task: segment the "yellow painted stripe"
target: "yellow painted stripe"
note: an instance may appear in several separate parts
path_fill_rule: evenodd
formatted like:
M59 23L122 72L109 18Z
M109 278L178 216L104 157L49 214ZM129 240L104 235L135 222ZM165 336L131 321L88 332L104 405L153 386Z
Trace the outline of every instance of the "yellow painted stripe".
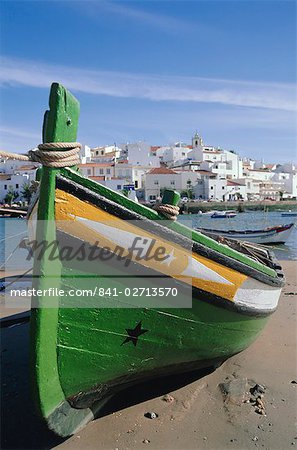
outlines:
M112 227L120 231L133 234L141 237L155 240L155 244L152 247L152 253L156 248L165 247L167 254L172 255L172 260L170 264L166 264L155 260L147 261L142 260L138 263L169 276L185 279L183 273L187 273L187 268L192 257L201 267L201 273L198 269L194 277L188 279L188 282L194 286L232 301L238 288L248 277L234 270L196 254L191 251L137 227L134 222L120 219L105 211L89 203L82 201L74 196L61 190L56 190L56 204L55 211L58 228L92 245L99 241L101 247L109 247L112 251L118 245L106 236L106 232L102 234L91 228L89 221L94 221L107 227ZM211 271L220 276L223 281L219 282L203 278L203 267L211 273ZM127 249L126 256L129 253Z

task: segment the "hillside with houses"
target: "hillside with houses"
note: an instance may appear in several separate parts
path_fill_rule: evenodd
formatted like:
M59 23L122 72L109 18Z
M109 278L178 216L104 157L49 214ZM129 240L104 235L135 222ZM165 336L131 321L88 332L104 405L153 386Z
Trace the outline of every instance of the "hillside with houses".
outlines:
M179 191L184 200L225 202L230 201L296 200L297 194L297 184L296 165L292 163L281 164L273 163L265 163L261 160L256 160L241 156L236 152L215 147L204 144L201 137L196 132L189 144L181 142L166 146L153 146L145 142L140 142L100 146L93 148L83 145L81 152L81 163L79 167L83 175L127 196L138 201L153 204L161 198L164 190L169 188ZM38 164L30 162L2 159L0 163L0 203L26 202L30 197L30 186L35 177Z

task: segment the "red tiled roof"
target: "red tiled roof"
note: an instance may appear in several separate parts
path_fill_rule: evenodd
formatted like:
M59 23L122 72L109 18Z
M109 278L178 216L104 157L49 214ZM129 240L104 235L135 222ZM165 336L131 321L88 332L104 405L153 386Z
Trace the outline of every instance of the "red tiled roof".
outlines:
M213 172L205 170L195 170L195 172L203 174L206 174L215 176L217 175L213 173Z
M154 152L158 150L158 149L162 147L159 146L151 146L151 151Z
M97 181L101 181L105 180L105 177L103 176L90 176L89 178L94 180Z
M17 171L35 170L36 169L39 167L38 165L34 166L35 165L25 166L27 165L14 169Z
M228 180L227 182L227 186L244 186L243 184L236 182L232 180Z
M164 167L160 167L158 168L154 168L149 171L148 174L160 175L163 174L174 174L178 173L170 169Z
M186 168L186 166L177 166L179 167L175 167L174 170L179 173L182 172L193 173L194 171L189 168Z
M271 168L275 167L275 164L267 164L264 166L268 169L273 169Z
M270 172L270 170L266 168L260 168L262 169L258 168L260 169L247 169L251 172Z
M219 154L223 152L217 150L215 151L203 150L203 153L215 154Z
M105 158L107 159L115 156L115 152L110 152L108 153L107 153L103 155L93 155L93 158L99 159L103 159Z
M9 175L4 174L0 174L0 180L11 180L11 176Z
M83 164L79 164L80 169L81 168L86 167L110 167L114 165L114 163L87 163Z

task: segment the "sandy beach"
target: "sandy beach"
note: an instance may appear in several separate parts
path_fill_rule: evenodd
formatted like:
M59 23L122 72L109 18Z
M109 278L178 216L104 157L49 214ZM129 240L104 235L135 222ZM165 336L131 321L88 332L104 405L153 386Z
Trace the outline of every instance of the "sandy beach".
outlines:
M49 432L35 414L29 391L28 349L29 339L29 323L24 323L1 329L2 352L1 395L2 449L40 449L81 450L96 449L101 450L156 449L242 449L259 448L280 450L297 446L296 416L297 376L296 339L296 310L297 288L295 261L282 261L287 283L283 290L278 310L271 318L263 333L249 349L231 358L214 371L201 371L181 376L154 381L127 390L111 400L106 407L104 415L91 423L79 433L66 440L62 440ZM258 384L262 390L263 414L259 414L257 405L251 402L250 392ZM1 318L17 313L2 307ZM144 416L149 412L155 412L157 416L154 420ZM222 385L229 388L223 392Z

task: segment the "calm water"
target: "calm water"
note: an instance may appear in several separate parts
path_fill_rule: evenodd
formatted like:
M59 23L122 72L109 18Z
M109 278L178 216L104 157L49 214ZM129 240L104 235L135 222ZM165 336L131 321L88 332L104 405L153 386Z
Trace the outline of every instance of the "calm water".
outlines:
M297 222L296 218L282 217L280 212L258 212L248 212L237 214L237 216L231 219L212 219L206 215L180 215L177 220L188 226L194 228L198 227L219 229L224 230L232 229L236 230L251 229L261 229L269 226L273 226L290 223L294 221ZM27 270L33 263L26 261L27 251L22 249L14 251L22 239L27 236L27 226L26 219L0 218L0 267L14 250L12 257L7 261L6 270ZM297 260L297 229L295 225L286 245L278 245L270 246L279 260L285 259Z
M27 223L25 219L11 218L0 218L0 268L6 260L8 262L5 264L6 270L27 270L32 266L32 262L29 263L26 259L28 252L24 249L16 249L23 238L27 237Z

